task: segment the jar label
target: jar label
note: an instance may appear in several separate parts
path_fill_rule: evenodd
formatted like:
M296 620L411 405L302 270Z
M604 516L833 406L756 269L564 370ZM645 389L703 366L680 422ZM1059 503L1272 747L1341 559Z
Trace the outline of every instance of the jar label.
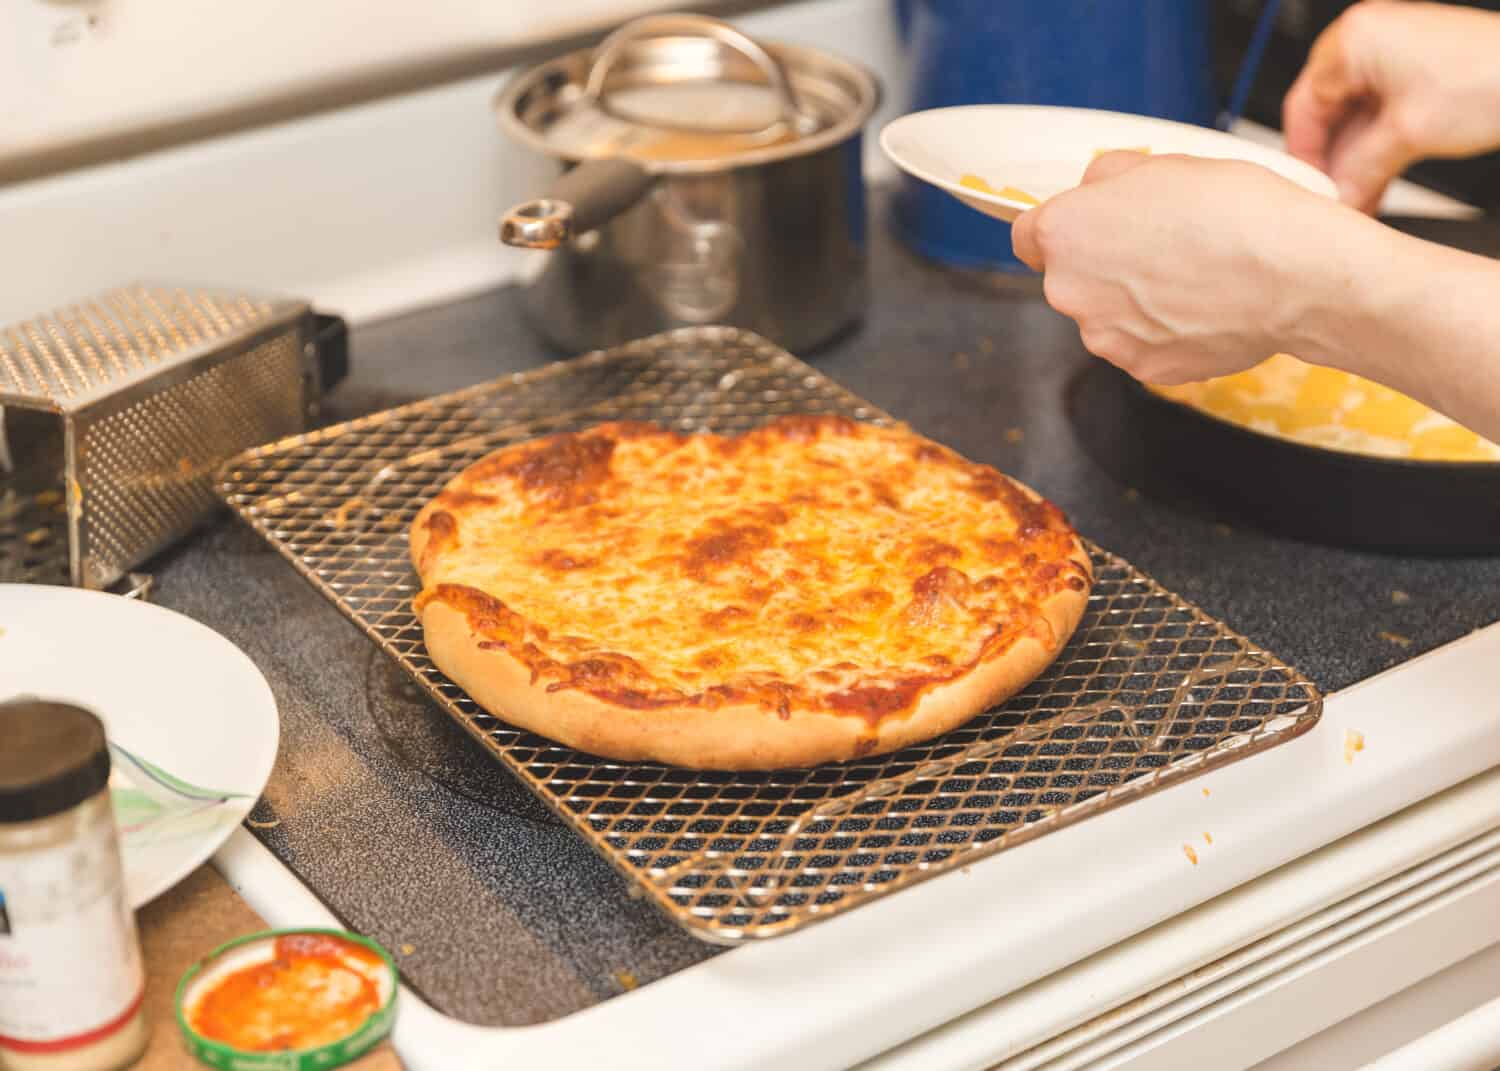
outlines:
M144 972L136 938L134 916L127 899L112 815L105 806L80 834L63 844L0 856L0 1048L34 1052L59 1051L100 1039L131 1017L143 994Z

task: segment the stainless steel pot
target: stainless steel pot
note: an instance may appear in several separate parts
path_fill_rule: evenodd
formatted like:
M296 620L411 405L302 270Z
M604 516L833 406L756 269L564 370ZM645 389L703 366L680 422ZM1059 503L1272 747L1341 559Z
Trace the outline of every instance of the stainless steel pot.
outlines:
M694 14L639 18L597 46L565 55L520 75L497 98L498 119L508 133L559 160L563 174L544 197L516 207L501 220L500 238L509 244L549 250L546 264L527 286L527 314L543 337L568 352L604 347L676 326L721 322L754 330L794 351L807 351L859 318L866 303L865 204L861 160L861 130L879 101L879 84L863 67L816 50L754 41L726 23Z

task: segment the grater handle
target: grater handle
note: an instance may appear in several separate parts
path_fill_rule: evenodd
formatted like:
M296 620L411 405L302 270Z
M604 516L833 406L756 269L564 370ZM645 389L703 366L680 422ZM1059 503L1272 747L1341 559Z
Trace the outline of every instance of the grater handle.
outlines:
M312 344L316 352L320 391L325 393L347 377L349 369L348 331L346 322L339 316L315 312Z

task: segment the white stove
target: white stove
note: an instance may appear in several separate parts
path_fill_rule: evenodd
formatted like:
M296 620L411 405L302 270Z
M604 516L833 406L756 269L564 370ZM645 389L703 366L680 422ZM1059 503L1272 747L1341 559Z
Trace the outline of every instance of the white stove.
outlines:
M406 991L394 1043L413 1071L564 1058L567 1065L841 1068L864 1061L872 1069L1242 1068L1351 1067L1413 1038L1483 1005L1500 983L1500 626L1493 626L1329 698L1320 724L1298 740L789 936L737 949L549 1025L486 1030L443 1017ZM253 907L275 925L334 924L331 914L243 829L216 857L217 866ZM1429 1039L1427 1071L1493 1066L1484 1020L1457 1021L1451 1041ZM1339 1032L1338 1024L1386 1001L1372 1024ZM1345 754L1350 733L1361 734L1364 750Z
M549 1024L483 1029L443 1016L406 991L394 1043L412 1071L550 1063L555 1066L933 1069L1198 1068L1341 1069L1381 1058L1380 1068L1481 1069L1500 1060L1500 628L1497 624L1328 698L1321 724L1293 742L782 938L738 948ZM127 161L0 189L0 230L35 268L0 300L0 322L18 319L127 277L147 249L163 275L214 281L222 256L234 252L235 284L304 294L361 322L494 286L527 270L526 255L498 246L487 223L538 184L540 166L487 133L489 100L504 76L492 73ZM883 11L867 0L813 0L745 17L747 29L835 49L874 66L891 92L883 119L900 107L900 55ZM337 924L318 899L242 828L214 863L271 925ZM1465 215L1464 205L1403 185L1388 207L1413 214ZM72 251L97 248L100 233L111 236L108 248L80 263ZM405 165L442 152L443 170ZM317 178L305 178L311 152L320 152Z

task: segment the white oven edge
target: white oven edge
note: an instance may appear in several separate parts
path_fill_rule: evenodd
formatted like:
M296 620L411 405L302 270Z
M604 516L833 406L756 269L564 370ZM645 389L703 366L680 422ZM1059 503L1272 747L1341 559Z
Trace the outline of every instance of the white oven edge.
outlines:
M1409 1068L1424 1071L1491 1071L1500 1065L1500 996L1476 1007L1453 1021L1420 1036L1369 1065L1367 1071L1404 1071ZM1500 956L1487 965L1491 979L1500 974Z
M1329 698L1321 724L1298 740L794 934L733 951L559 1021L517 1029L482 1029L447 1020L406 992L395 1043L411 1071L494 1066L502 1059L592 1060L614 1068L676 1066L701 1058L709 1045L719 1068L843 1068L919 1037L935 1058L890 1066L981 1068L1081 1026L1122 1000L1132 1000L1264 938L1290 940L1291 926L1413 867L1470 843L1500 825L1500 744L1500 625L1491 626ZM220 869L256 910L275 925L329 924L332 916L274 857L241 829L215 859ZM1299 1041L1315 1023L1259 1026L1267 1053ZM1009 1014L1043 978L1055 995L1028 1015ZM1491 910L1473 930L1480 945L1500 939L1500 916ZM1347 732L1363 733L1365 748L1345 762ZM1206 1025L1214 1018L1211 1007L1182 1021ZM1103 960L1110 969L1107 987L1091 974ZM1303 936L1338 933L1307 922ZM1189 864L1182 845L1197 845L1199 864ZM1414 905L1394 917L1417 919L1423 909Z
M999 1071L1071 1071L1076 1068L1115 1068L1148 1071L1200 1066L1222 1071L1251 1067L1295 1043L1500 942L1500 770L1493 770L1327 846L861 1065L861 1071L902 1071L920 1068L995 1068ZM1469 832L1473 837L1378 881L1371 878ZM1205 963L1202 952L1227 946L1235 950ZM1325 1054L1317 1066L1337 1067ZM1028 1036L1045 1039L1022 1049Z

